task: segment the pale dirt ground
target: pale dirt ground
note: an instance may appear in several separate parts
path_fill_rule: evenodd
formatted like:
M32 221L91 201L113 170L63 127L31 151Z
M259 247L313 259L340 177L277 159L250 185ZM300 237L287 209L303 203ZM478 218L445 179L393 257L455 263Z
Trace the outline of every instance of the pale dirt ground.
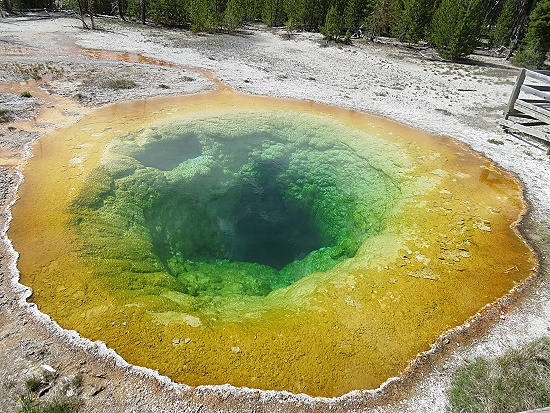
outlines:
M0 18L0 109L8 109L11 121L0 126L0 413L20 411L17 399L24 391L25 378L42 373L45 364L56 369L56 378L45 398L68 391L63 385L78 373L83 373L82 398L85 412L323 412L328 411L397 412L445 412L445 392L454 368L480 354L495 356L526 341L550 333L549 239L550 235L550 182L548 145L507 135L497 126L518 71L500 58L476 55L467 63L457 64L432 59L432 51L407 48L384 39L374 43L357 40L350 46L326 46L318 34L298 33L289 38L284 32L251 26L238 35L194 35L181 31L98 22L102 31L81 31L79 21L69 18L42 19ZM82 48L136 53L181 65L208 69L229 86L246 93L309 99L370 112L431 132L456 138L488 157L522 181L530 207L520 231L540 255L540 272L534 280L479 316L439 340L430 351L419 358L401 380L392 379L376 391L354 391L335 400L222 386L192 388L177 384L146 369L130 366L100 343L92 343L73 332L64 331L24 300L30 291L17 283L16 256L5 234L10 219L9 210L22 177L18 172L29 154L29 144L44 133L63 124L76 121L91 108L112 102L172 94L193 93L214 87L210 81L189 69L93 58L82 54ZM133 79L137 87L121 91L101 87L107 78ZM42 83L24 82L36 72L43 77ZM30 99L19 96L25 90L32 92Z

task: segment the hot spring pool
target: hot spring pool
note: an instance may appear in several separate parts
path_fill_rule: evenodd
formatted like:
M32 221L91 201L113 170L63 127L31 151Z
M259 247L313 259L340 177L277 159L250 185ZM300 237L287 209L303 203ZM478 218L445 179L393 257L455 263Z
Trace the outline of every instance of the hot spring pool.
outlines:
M311 102L248 96L227 89L192 96L146 100L109 106L96 111L74 125L57 130L36 142L15 207L9 234L20 257L21 282L33 288L32 300L64 328L77 330L84 337L105 342L129 362L154 369L176 381L192 385L221 384L304 393L315 396L338 396L355 389L371 389L403 370L418 353L425 350L445 331L463 323L488 303L493 302L531 274L536 262L532 252L513 227L525 210L519 183L484 159L451 139L435 136L358 112Z

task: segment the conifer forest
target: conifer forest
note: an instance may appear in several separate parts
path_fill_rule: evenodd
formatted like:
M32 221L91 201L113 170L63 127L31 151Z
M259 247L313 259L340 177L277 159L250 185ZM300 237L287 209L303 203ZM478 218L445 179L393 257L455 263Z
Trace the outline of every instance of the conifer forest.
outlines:
M480 46L496 50L519 65L534 68L544 68L550 47L550 0L2 0L2 7L9 13L16 13L34 9L61 9L72 10L80 15L85 26L89 27L84 17L91 17L91 29L94 24L93 15L108 15L144 24L150 23L186 29L196 32L236 32L248 22L261 21L272 27L285 27L289 34L302 30L322 33L327 40L346 43L350 43L357 38L373 39L378 36L393 36L406 43L413 44L419 43L433 45L443 59L459 60L471 54L475 48Z

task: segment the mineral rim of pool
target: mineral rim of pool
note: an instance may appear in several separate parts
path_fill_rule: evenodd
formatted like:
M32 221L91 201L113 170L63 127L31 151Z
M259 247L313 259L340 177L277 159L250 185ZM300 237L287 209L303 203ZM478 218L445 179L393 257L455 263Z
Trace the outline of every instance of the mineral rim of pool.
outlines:
M247 96L227 89L197 95L136 101L104 107L71 126L56 130L35 143L8 232L20 257L21 282L33 289L32 300L64 328L77 330L83 337L104 342L131 363L154 369L178 382L194 385L223 384L304 393L314 396L338 396L355 389L372 389L401 372L418 353L427 350L443 332L460 325L532 274L537 263L531 250L514 228L525 208L519 183L487 160L452 139L432 135L359 112L306 101Z

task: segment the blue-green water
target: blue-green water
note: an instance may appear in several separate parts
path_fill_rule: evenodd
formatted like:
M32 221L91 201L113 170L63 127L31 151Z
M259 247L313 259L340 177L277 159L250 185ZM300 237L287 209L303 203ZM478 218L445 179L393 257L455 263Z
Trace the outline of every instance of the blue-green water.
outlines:
M357 132L330 120L288 113L250 111L190 120L178 120L152 126L114 141L103 165L95 170L73 207L74 216L86 242L85 250L109 268L124 268L113 272L113 282L126 289L144 289L167 288L197 297L233 294L264 296L278 288L284 287L313 272L325 271L354 254L365 239L382 231L386 209L391 208L399 194L399 187L389 174L376 166L375 146L372 159L342 143L338 136Z

